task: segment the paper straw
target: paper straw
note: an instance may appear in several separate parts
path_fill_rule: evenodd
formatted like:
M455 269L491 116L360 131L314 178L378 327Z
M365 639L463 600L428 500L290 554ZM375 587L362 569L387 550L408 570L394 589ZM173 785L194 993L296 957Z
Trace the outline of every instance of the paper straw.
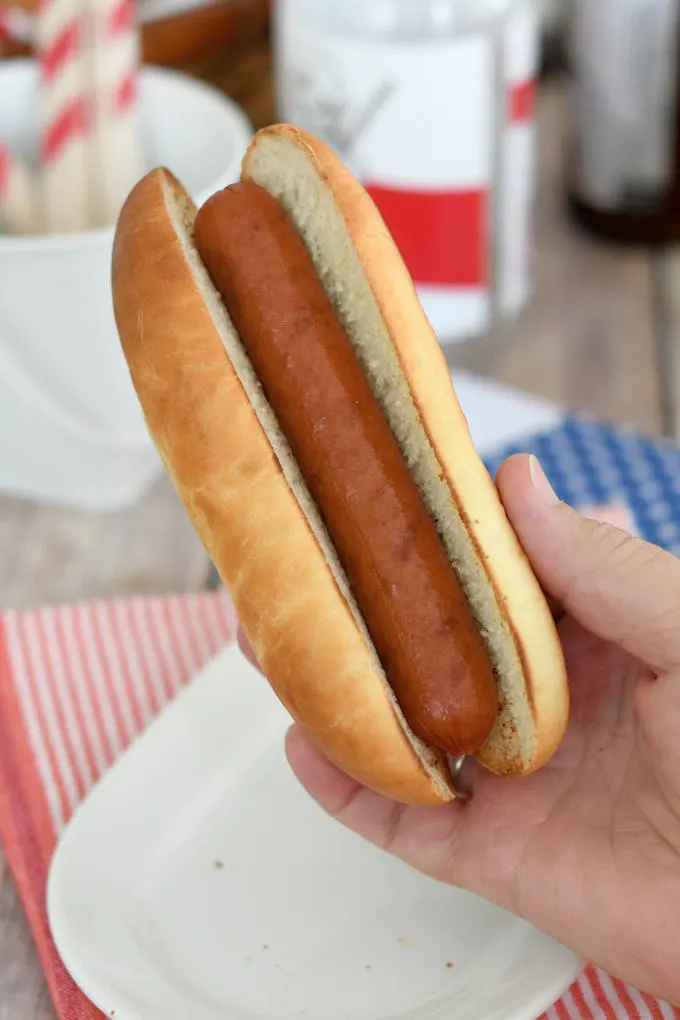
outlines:
M143 173L138 100L139 86L140 38L135 19L133 0L87 0L89 13L89 51L93 85L94 144L98 166L97 187L93 195L96 221L102 226L114 223L128 193Z
M16 5L0 6L0 53L4 44L27 44L32 42L34 31L34 19L33 14L17 6Z
M9 12L0 7L0 55L1 55L6 44L7 43L12 41L14 37L13 28L9 14Z
M0 141L0 228L19 234L36 233L40 228L40 208L37 181L22 161Z
M85 0L42 0L39 10L37 26L37 50L41 73L40 106L41 130L41 156L46 228L48 232L69 232L87 229L91 224L89 193L89 182L91 174L90 157L91 108L87 90L87 70L84 46L85 30Z

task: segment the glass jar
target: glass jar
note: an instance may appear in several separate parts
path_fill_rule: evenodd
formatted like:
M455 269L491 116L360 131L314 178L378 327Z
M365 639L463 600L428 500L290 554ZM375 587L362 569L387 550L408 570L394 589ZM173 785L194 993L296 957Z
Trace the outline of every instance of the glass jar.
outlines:
M534 99L537 70L540 7L532 0L315 0L277 0L275 19L276 76L279 119L307 129L329 143L365 185L384 217L414 279L425 310L445 348L494 336L525 307L530 295L530 224L534 182Z
M640 245L671 245L680 241L680 0L619 0L613 6L609 0L578 0L575 5L570 48L574 73L573 90L574 155L570 185L570 207L578 222L605 239Z

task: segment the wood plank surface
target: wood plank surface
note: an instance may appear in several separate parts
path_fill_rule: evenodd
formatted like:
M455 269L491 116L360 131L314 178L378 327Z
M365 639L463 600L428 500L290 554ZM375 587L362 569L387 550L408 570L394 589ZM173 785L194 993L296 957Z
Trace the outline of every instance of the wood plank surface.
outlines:
M199 590L205 587L209 574L208 558L187 519L184 509L167 479L163 476L138 504L126 510L101 514L93 514L37 505L22 500L0 499L0 607L20 608L79 599L103 598L129 594L156 594Z
M653 269L655 282L657 340L658 347L662 413L664 425L664 433L675 441L680 443L680 248L674 247L655 256Z

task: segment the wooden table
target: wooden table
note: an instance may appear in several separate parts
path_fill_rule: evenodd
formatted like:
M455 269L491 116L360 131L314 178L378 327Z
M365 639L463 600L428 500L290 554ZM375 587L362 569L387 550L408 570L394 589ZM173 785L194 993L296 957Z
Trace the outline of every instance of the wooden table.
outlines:
M677 434L674 393L680 370L672 341L680 315L679 299L673 297L673 283L679 272L674 255L659 261L644 252L614 250L592 242L567 223L564 216L562 179L565 151L565 101L563 85L556 81L544 88L541 106L541 167L537 225L537 291L533 305L515 335L482 366L476 365L474 355L465 355L467 363L499 379L604 417L649 431ZM168 483L162 479L139 505L125 512L98 516L39 507L20 500L0 499L0 605L17 608L56 601L137 593L159 593L198 590L209 584L210 566ZM23 914L0 855L0 1020L47 1020L54 1017ZM273 118L270 64L267 46L254 43L237 58L229 58L227 69L217 65L191 68L196 74L215 82L242 103L256 127Z

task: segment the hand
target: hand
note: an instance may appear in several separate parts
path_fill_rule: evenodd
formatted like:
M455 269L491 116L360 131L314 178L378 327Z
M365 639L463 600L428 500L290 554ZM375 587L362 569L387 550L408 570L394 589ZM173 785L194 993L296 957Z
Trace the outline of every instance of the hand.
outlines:
M293 728L287 737L287 756L298 779L323 808L350 829L434 878L466 888L525 918L607 972L662 998L680 1004L680 560L611 526L591 522L557 500L536 460L521 455L504 462L497 481L509 516L543 586L555 604L570 680L572 702L569 729L555 757L537 773L521 779L501 779L471 762L466 763L465 782L474 791L470 800L432 809L403 807L372 793L340 773Z

